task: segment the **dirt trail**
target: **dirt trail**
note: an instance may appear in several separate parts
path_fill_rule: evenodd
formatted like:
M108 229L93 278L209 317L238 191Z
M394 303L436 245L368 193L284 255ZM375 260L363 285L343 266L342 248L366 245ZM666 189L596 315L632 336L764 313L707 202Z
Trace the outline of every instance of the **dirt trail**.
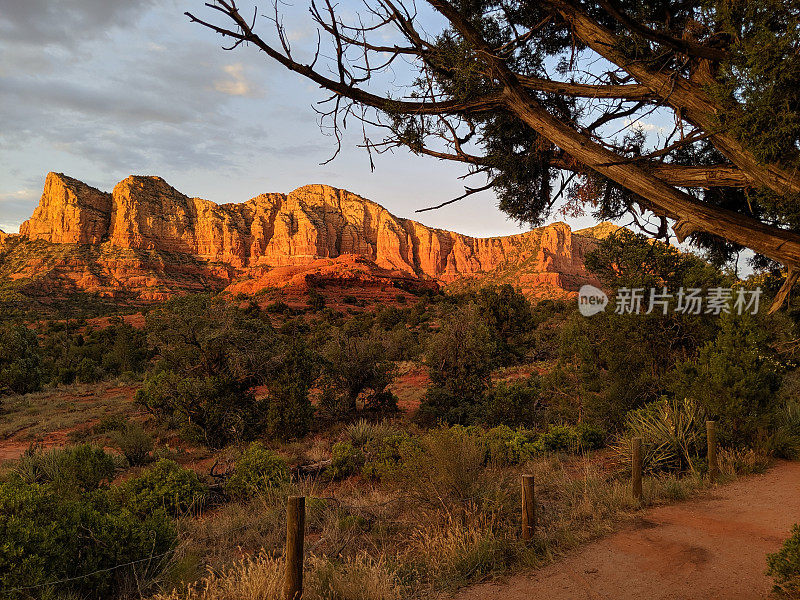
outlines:
M792 525L800 521L800 463L781 462L765 474L751 476L714 490L699 499L644 511L636 522L624 530L585 546L577 552L530 575L518 575L501 584L484 584L467 589L457 596L458 600L485 600L491 598L506 600L578 600L625 599L670 600L710 599L729 600L762 599L768 596L772 583L765 573L767 553L776 551L789 534Z

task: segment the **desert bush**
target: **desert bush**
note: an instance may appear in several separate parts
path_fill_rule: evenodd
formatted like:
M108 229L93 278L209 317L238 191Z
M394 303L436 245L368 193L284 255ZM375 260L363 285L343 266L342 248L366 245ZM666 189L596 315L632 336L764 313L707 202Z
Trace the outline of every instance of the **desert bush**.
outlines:
M331 462L325 473L332 479L341 479L357 473L364 464L364 456L361 450L348 441L342 441L334 444L332 449Z
M212 447L220 447L230 442L249 441L265 429L266 403L255 398L251 388L261 384L273 365L275 351L282 349L270 324L259 312L226 303L224 298L200 294L170 301L147 315L148 342L158 351L156 363L136 397L137 402L161 417L170 419L202 442Z
M578 448L579 442L579 438L575 429L566 425L557 425L551 424L542 435L541 442L545 450L553 452L559 452L574 451Z
M373 439L381 439L395 430L391 427L382 423L375 423L363 418L348 425L346 432L346 436L355 447L361 448Z
M749 315L722 315L720 322L721 328L716 338L702 347L696 358L677 364L671 390L675 396L692 398L703 408L708 416L718 422L718 434L721 444L746 446L752 444L759 432L773 427L778 407L776 392L780 386L783 369L776 359L768 343L768 332Z
M420 437L418 445L408 446L402 460L403 469L399 474L403 483L422 503L429 502L439 503L446 499L452 501L456 507L463 504L466 500L473 500L478 497L483 485L484 468L486 456L486 449L479 436L472 435L465 427L436 427Z
M288 468L285 461L279 456L266 448L260 442L252 442L236 462L232 475L225 483L225 490L232 497L239 500L244 500L264 491L270 487L286 482L289 478Z
M326 300L324 296L314 289L310 289L308 296L307 305L309 309L316 312L320 311L324 309L326 305Z
M139 475L116 486L112 490L116 499L136 515L146 515L161 509L170 515L177 516L201 505L208 491L193 470L183 468L173 461L166 459L162 459Z
M774 578L775 591L789 598L800 598L800 525L795 524L793 528L791 537L786 540L781 550L776 553L768 555L767 560L768 568L767 573Z
M154 446L153 437L145 431L141 424L134 422L129 422L121 429L114 430L111 436L112 444L121 451L131 466L140 466L146 464L151 459L150 454L153 450Z
M94 383L99 381L103 378L104 373L100 365L91 358L87 357L84 357L77 366L75 372L75 378L78 383Z
M416 333L401 325L384 334L386 353L387 358L393 361L413 360L419 355L422 349L418 337Z
M112 415L107 415L101 418L99 422L93 426L91 430L94 435L101 435L124 430L128 423L128 421L124 416L117 414Z
M301 340L293 340L284 350L278 354L277 365L272 368L267 378L270 395L268 400L266 420L266 430L270 436L285 439L304 436L308 431L314 411L309 398L309 390L318 373L318 361Z
M783 405L777 414L774 428L759 445L760 449L771 456L793 460L800 458L800 402L793 398L782 400Z
M477 304L480 311L493 333L495 357L497 364L511 364L518 361L525 353L527 339L530 335L533 323L532 318L532 311L530 301L518 290L508 284L500 286L489 286L481 288L477 295Z
M143 386L135 395L136 402L159 417L168 417L190 437L213 448L219 448L232 441L249 440L263 430L266 411L264 401L257 400L247 384L228 377L201 377L183 376L168 370L147 375Z
M367 407L378 396L384 393L393 378L394 364L387 359L383 342L378 334L372 333L362 334L353 334L346 331L337 331L323 348L323 356L325 360L324 375L331 398L335 399L334 405L327 407L334 413L345 414L354 412L357 408L357 400L362 398Z
M539 417L541 394L541 383L538 375L533 375L526 380L510 383L499 383L485 391L483 402L483 408L480 412L480 419L490 426L502 424L514 426L518 425L530 427L536 425Z
M670 471L674 472L695 471L698 459L702 457L705 447L705 418L702 409L692 400L663 399L631 412L627 416L625 433L612 445L612 452L619 464L629 466L631 458L631 438L642 437L643 453L643 467L646 472Z
M74 593L74 597L98 599L117 597L137 589L145 591L165 562L176 541L176 531L170 519L161 511L145 515L137 515L112 500L109 493L102 489L67 496L53 483L30 483L17 476L0 484L0 587L7 590L20 586L42 586L35 589L18 592L6 592L6 597L19 599L64 597ZM52 585L47 583L73 578L77 579ZM135 566L117 567L135 561Z
M6 323L0 326L0 396L8 393L21 394L37 391L41 389L43 375L41 362L41 352L36 334L22 324Z
M396 476L402 467L403 457L411 455L419 446L418 438L404 431L387 428L385 435L373 437L365 443L362 449L364 457L364 464L361 469L362 475L375 479L387 479Z
M578 438L578 442L581 449L586 450L596 450L604 447L606 439L606 431L601 427L584 422L580 422L575 428Z
M544 450L544 446L540 438L532 431L521 429L512 429L506 425L500 425L489 430L482 436L482 440L486 447L489 461L499 465L515 465L525 463Z
M495 355L492 332L475 304L470 304L460 309L443 322L441 329L430 338L426 351L426 362L429 368L431 383L418 413L420 420L431 422L442 420L451 424L456 423L467 424L473 422L478 416L478 408L489 383Z
M54 384L71 384L76 380L83 383L90 383L122 375L124 373L137 374L144 371L150 352L147 346L144 332L124 323L118 318L112 318L108 327L96 328L81 326L75 322L63 324L52 323L48 325L42 340L42 351L43 363L48 380Z
M86 444L82 444L59 449L44 450L34 447L29 448L20 459L14 472L28 484L51 484L63 492L77 491L82 492L95 490L113 479L117 465L114 457L99 447Z
M265 309L268 313L277 314L284 314L289 312L290 308L285 302L281 301L276 301L267 305Z

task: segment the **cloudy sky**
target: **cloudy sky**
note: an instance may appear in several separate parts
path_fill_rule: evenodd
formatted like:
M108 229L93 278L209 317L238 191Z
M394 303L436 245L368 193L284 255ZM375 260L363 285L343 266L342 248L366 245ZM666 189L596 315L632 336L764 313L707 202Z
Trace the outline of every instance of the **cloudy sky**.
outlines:
M312 85L265 59L253 47L224 52L218 37L183 16L186 9L203 13L202 0L0 0L0 229L13 233L36 207L47 171L63 172L106 191L129 174L159 174L183 193L220 202L239 202L264 192L289 191L307 183L325 183L352 191L380 203L400 217L414 217L413 211L455 197L463 191L461 166L416 157L402 150L378 157L374 173L354 131L345 141L343 151L332 163L321 165L336 149L333 139L322 134L312 105L325 95ZM426 224L481 236L514 233L521 230L496 208L496 199L487 192L446 208L415 217ZM315 41L301 1L297 6L288 5L291 38L298 46ZM568 219L575 227L591 224L588 219Z

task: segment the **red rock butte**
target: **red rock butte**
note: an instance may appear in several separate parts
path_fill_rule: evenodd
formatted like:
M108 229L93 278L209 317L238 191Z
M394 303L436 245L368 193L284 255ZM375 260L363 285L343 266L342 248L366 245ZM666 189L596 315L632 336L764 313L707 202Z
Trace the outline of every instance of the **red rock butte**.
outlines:
M291 192L262 194L242 203L220 204L184 195L157 176L131 176L118 183L109 194L63 174L49 173L39 205L30 219L21 224L19 236L0 234L4 251L0 258L0 272L14 280L37 280L43 292L53 292L60 287L111 295L123 292L143 300L158 300L181 292L207 290L249 291L298 283L301 279L331 283L340 271L342 283L363 279L423 286L511 283L533 297L561 297L574 293L583 283L599 283L584 265L584 257L613 226L606 224L576 232L560 222L515 235L481 239L430 227L415 221L396 217L380 205L344 190L324 185L307 185ZM27 253L32 260L14 260L9 268L10 254Z

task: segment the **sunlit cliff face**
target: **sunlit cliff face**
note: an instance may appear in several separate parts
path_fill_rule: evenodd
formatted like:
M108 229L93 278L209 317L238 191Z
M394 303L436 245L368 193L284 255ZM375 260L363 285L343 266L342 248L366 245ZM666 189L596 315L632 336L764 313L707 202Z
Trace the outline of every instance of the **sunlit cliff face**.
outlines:
M572 294L583 284L597 282L584 266L584 255L597 244L593 231L575 233L563 222L516 235L490 238L475 238L426 226L413 220L398 218L379 205L346 191L323 185L307 185L287 194L263 194L242 203L218 204L203 199L186 197L158 177L130 176L116 185L110 194L63 175L50 172L37 210L20 228L20 241L58 243L60 260L44 260L7 275L13 277L42 275L47 269L55 269L75 287L94 291L163 289L164 294L140 291L140 295L156 299L173 292L223 288L235 279L264 278L276 267L309 265L317 261L351 255L363 258L357 270L381 275L451 284L466 281L513 284L532 296L563 296ZM342 278L351 277L353 261L337 261L323 266L326 279L336 278L336 268L342 268ZM281 286L280 269L269 276L270 285ZM296 278L299 272L289 270L286 276Z

